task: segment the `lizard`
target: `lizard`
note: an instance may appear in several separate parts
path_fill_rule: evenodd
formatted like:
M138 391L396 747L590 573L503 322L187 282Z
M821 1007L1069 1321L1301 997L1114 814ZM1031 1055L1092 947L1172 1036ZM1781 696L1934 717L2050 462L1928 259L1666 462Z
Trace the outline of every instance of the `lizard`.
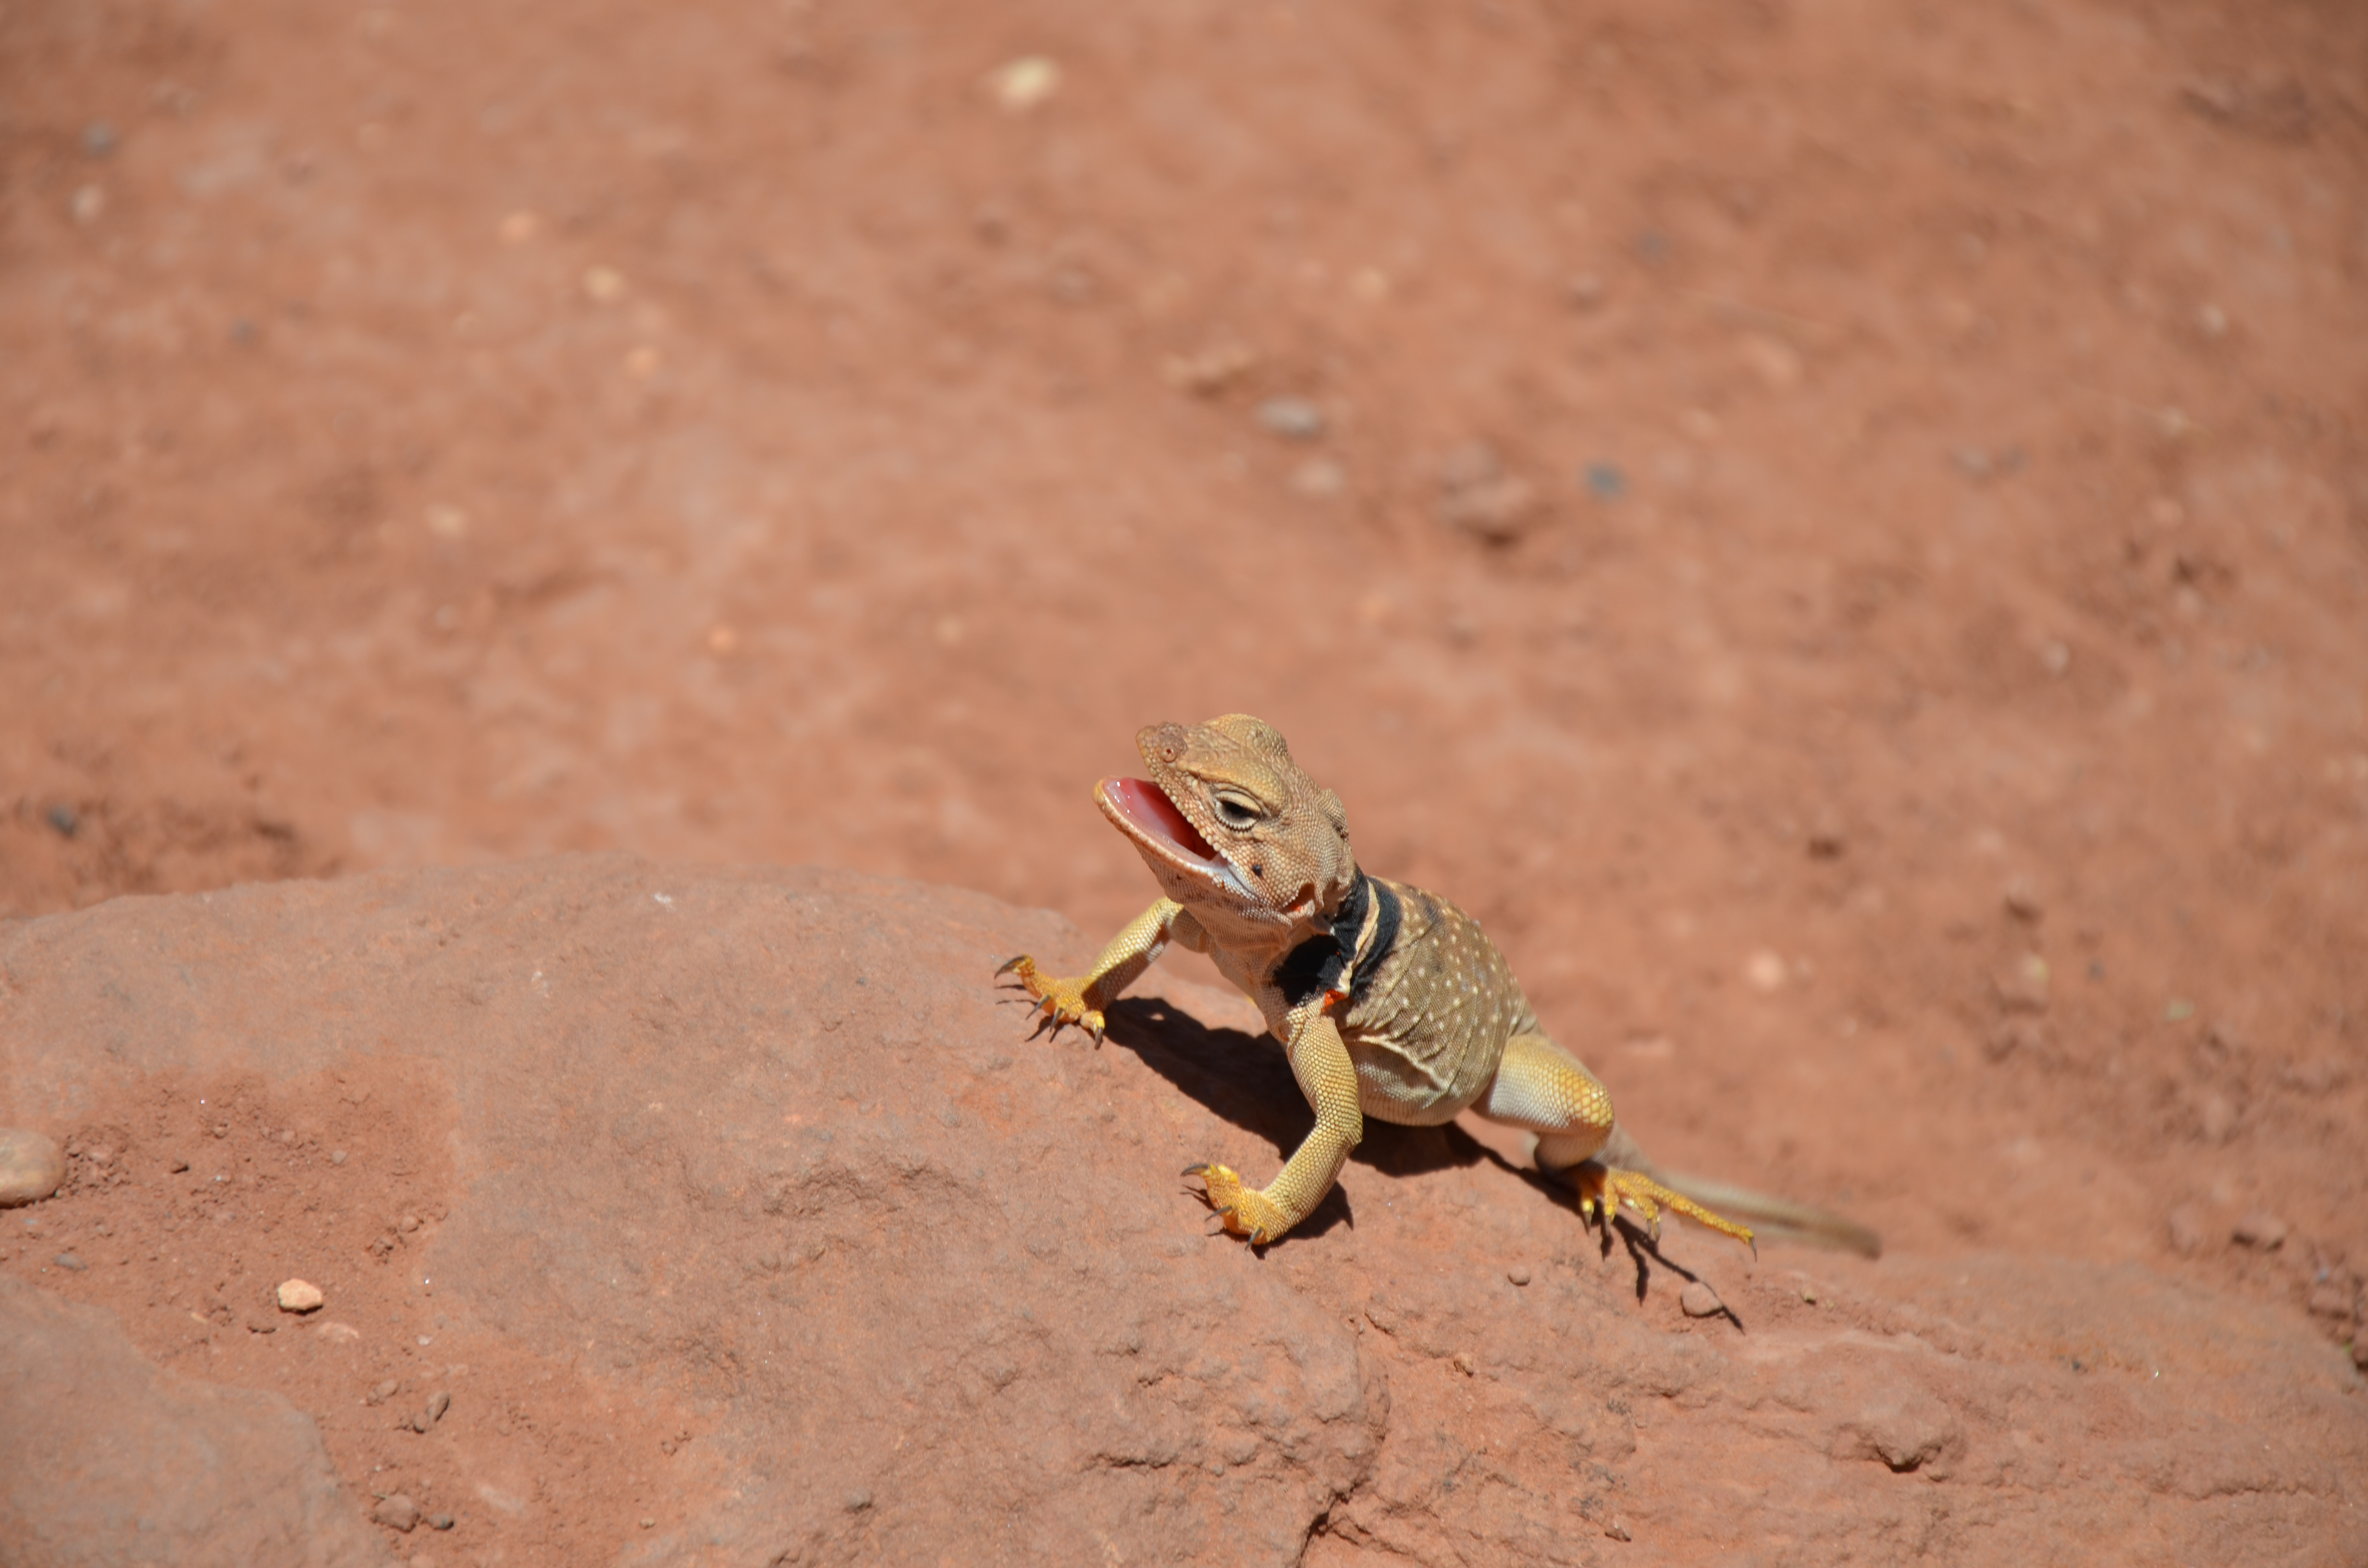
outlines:
M1255 716L1230 713L1196 725L1146 725L1135 738L1151 778L1105 778L1095 789L1096 804L1140 853L1164 894L1110 940L1085 976L1053 978L1025 953L1000 966L1027 995L1039 1034L1075 1026L1100 1043L1109 1008L1173 942L1203 954L1257 1006L1315 1114L1315 1124L1267 1187L1253 1187L1229 1165L1211 1161L1185 1170L1224 1230L1261 1248L1283 1236L1323 1202L1362 1135L1365 1116L1403 1125L1440 1126L1464 1111L1535 1134L1538 1169L1577 1186L1582 1218L1604 1228L1625 1208L1657 1239L1661 1213L1670 1210L1757 1249L1756 1230L1709 1205L1749 1216L1775 1235L1878 1256L1874 1233L1825 1210L1659 1171L1615 1118L1610 1092L1581 1061L1547 1036L1502 953L1466 913L1433 892L1362 872L1352 851L1343 802L1294 764L1282 734Z

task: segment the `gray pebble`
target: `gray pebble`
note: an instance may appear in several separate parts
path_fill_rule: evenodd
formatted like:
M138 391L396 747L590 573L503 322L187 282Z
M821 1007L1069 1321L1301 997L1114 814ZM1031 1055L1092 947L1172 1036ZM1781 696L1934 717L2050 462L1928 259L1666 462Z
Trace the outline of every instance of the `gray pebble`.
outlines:
M70 806L59 802L50 807L44 814L46 823L63 837L73 838L78 830L79 819L77 812Z
M1286 439L1310 441L1320 438L1326 432L1326 421L1322 410L1306 399L1295 397L1278 397L1262 403L1256 411L1257 422L1269 433Z
M1702 1318L1719 1314L1725 1310L1715 1290L1705 1281L1697 1279L1689 1282L1680 1293L1679 1303L1685 1313L1691 1317Z
M1601 500L1616 500L1625 494L1628 486L1624 472L1614 464L1600 461L1588 464L1583 472L1584 482L1590 494Z
M81 146L85 155L93 158L101 158L111 154L120 144L120 137L115 128L106 120L95 120L85 126L81 135Z
M69 1251L57 1255L54 1260L55 1265L69 1271L77 1272L83 1271L87 1266L85 1261L75 1253Z
M447 1513L439 1513L427 1517L427 1522L434 1528L439 1530L450 1530L456 1527L456 1520L453 1515Z
M38 1132L23 1129L0 1129L0 1208L19 1206L41 1200L53 1194L65 1177L64 1155L57 1143Z

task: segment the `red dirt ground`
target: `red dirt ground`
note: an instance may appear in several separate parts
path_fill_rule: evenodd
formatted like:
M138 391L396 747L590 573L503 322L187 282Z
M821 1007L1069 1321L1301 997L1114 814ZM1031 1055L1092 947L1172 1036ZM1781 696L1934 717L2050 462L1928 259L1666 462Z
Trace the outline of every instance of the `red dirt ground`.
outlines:
M2368 1209L2368 11L2344 5L1781 3L1089 6L104 4L0 10L0 915L34 915L135 892L604 846L719 862L815 862L968 885L1108 930L1152 894L1137 859L1087 803L1144 722L1258 711L1346 799L1365 864L1452 895L1506 946L1547 1023L1611 1079L1626 1118L1668 1163L1846 1208L1918 1258L2009 1251L2143 1264L2359 1334ZM1008 61L1053 61L1049 94L1016 108ZM2274 1250L2229 1240L2255 1210L2289 1229Z

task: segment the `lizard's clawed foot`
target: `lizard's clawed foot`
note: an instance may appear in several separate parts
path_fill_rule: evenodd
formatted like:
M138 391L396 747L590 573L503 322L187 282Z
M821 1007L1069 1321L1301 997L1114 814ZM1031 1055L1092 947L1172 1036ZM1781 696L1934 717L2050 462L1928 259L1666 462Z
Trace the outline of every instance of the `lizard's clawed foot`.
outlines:
M1623 1205L1639 1214L1652 1237L1658 1240L1660 1210L1665 1207L1717 1232L1741 1241L1757 1254L1752 1229L1721 1217L1682 1195L1639 1173L1590 1162L1579 1167L1577 1174L1582 1215L1591 1220L1600 1218L1607 1227L1611 1214Z
M1066 1024L1083 1028L1099 1046L1107 1031L1104 1012L1089 1005L1086 994L1089 982L1086 978L1062 979L1042 976L1030 956L1023 954L1009 960L996 970L996 975L1012 974L1036 1006L1030 1010L1042 1013L1035 1033L1054 1032Z
M1235 1170L1221 1164L1201 1164L1187 1168L1183 1175L1201 1177L1206 1189L1198 1195L1219 1215L1226 1231L1245 1237L1257 1247L1279 1237L1290 1225L1281 1208L1258 1189L1247 1187Z

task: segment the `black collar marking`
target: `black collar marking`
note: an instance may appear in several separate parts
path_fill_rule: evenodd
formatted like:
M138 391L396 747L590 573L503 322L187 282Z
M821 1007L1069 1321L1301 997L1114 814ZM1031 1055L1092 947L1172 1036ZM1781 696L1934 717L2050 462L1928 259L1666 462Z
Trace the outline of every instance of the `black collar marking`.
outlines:
M1353 1003L1395 945L1403 915L1401 901L1391 888L1368 875L1360 875L1333 919L1333 932L1311 937L1292 949L1275 971L1274 982L1292 1008L1327 992L1347 993ZM1374 914L1371 941L1362 940L1369 912Z

